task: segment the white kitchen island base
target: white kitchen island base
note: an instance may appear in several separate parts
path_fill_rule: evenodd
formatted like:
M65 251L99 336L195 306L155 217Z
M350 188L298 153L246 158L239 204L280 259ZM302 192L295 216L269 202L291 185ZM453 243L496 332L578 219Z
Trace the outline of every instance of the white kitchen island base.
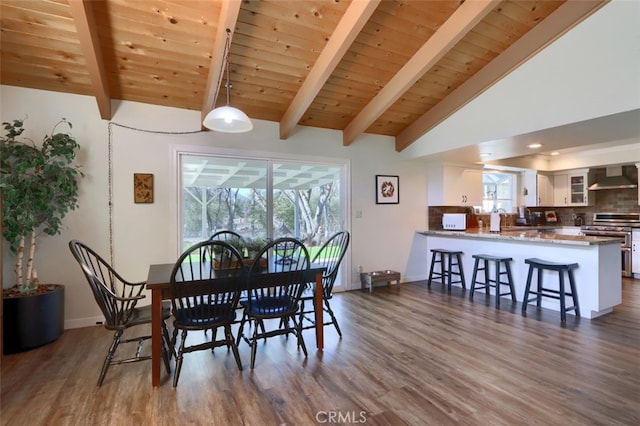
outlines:
M496 234L473 231L424 231L419 233L427 237L427 253L425 253L425 264L428 272L430 260L428 254L434 248L463 251L462 264L467 277L471 276L474 264L472 254L486 254L498 256L509 256L513 258L512 271L517 300L522 303L529 266L523 262L528 258L539 258L555 262L579 263L579 267L574 271L581 317L594 318L612 312L614 306L619 305L622 299L622 282L620 270L620 243L615 239L545 234L538 235L523 233L507 232ZM554 271L545 271L543 277L546 286L551 286L558 281L558 274ZM542 297L542 307L559 311L559 301ZM536 309L535 304L528 309Z

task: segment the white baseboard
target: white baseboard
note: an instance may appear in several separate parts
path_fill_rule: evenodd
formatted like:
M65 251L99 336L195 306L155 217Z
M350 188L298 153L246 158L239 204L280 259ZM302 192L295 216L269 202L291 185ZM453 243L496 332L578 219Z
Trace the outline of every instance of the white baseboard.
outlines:
M104 321L104 317L99 316L97 317L93 317L85 318L70 320L65 320L64 325L64 329L71 329L87 327L99 325L102 325Z
M403 276L401 282L409 282L422 281L426 281L428 277L428 275L417 275L413 276Z

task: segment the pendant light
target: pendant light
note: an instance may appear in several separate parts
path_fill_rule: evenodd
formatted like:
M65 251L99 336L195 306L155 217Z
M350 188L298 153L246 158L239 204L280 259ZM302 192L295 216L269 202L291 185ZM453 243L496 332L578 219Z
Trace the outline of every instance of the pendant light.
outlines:
M226 105L221 107L215 108L206 115L203 121L203 126L209 129L220 132L229 133L241 133L251 131L253 128L252 122L246 114L240 110L229 105L230 101L230 90L231 86L230 81L229 63L230 35L231 29L226 28L227 36L225 46L223 67L226 67Z

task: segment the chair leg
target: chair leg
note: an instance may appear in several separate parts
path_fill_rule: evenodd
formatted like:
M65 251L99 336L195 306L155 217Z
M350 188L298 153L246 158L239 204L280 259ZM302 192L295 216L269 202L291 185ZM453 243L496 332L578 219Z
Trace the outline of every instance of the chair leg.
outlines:
M529 268L528 275L525 287L525 291L522 304L522 308L521 309L523 313L525 313L527 308L531 282L532 280L533 268L531 265Z
M436 254L434 252L432 255L430 269L427 282L427 286L430 287L431 287L431 283L434 269L435 262L435 258Z
M472 281L470 291L470 300L473 300L474 293L475 289L475 285L477 277L478 271L479 262L480 258L475 258L474 267L474 269L472 275Z
M170 345L170 339L168 330L165 321L163 321L162 324L163 339L162 340L162 354L165 365L166 370L169 375L171 373L170 366L170 362L171 356L173 349Z
M331 318L331 322L332 322L340 338L342 338L342 335L340 327L339 327L337 319L334 314L330 306L329 300L325 298L324 301L327 313L329 314Z
M447 261L447 270L446 274L447 280L447 287L448 291L451 291L452 287L452 282L451 284L452 278L452 270L453 262L452 255L448 254L450 255L446 255Z
M101 386L108 369L112 363L115 352L121 340L122 335L124 330L117 330L114 334L113 340L103 364L97 385Z
M537 294L536 305L539 309L541 307L542 295L542 288L543 272L540 268L537 271Z
M178 352L176 360L176 367L174 373L173 388L177 387L178 382L183 360L184 352L184 347L186 342L187 334L187 330L182 330L180 346Z
M254 323L253 332L253 336L251 340L251 364L250 368L254 370L257 347L258 329L258 325ZM254 322L257 321L256 319Z
M264 336L264 341L265 343L267 339L266 334L266 330L264 325L264 321L260 320L258 323ZM288 327L288 324L285 325Z
M302 325L305 318L305 303L303 299L301 299L300 302L300 306L299 321L301 325Z
M245 312L243 312L243 316L240 322L240 324L237 336L236 337L236 345L238 345L243 336L243 332L245 323L247 320L247 316Z
M559 271L559 286L560 306L561 318L561 322L565 322L566 320L566 296L564 279L564 275L563 271Z
M217 332L218 328L217 327L212 329L212 337L211 341L214 342L216 341L217 337ZM214 352L215 348L213 346L211 349L211 352ZM205 335L206 333L207 329L206 331L205 329Z
M496 260L495 265L495 269L496 267L495 274L495 306L497 309L500 305L500 297L501 289L500 278L501 262Z
M297 338L297 342L298 346L302 348L305 357L308 357L308 354L306 346L304 340L302 332L302 325L301 323L297 323L295 319L295 315L296 314L292 315L292 320L294 323L295 333Z
M171 350L173 356L176 356L175 346L176 346L177 339L178 333L178 329L174 326L170 343L170 348L172 348L172 352Z
M456 254L457 262L457 266L460 274L461 280L461 284L463 289L466 289L466 286L464 274L464 270L462 265L461 258L460 254Z
M284 330L286 331L285 336L286 339L288 339L288 336L292 329L291 328L289 324L290 319L289 317L285 317L281 319L279 328ZM295 315L293 315L294 321L293 320L294 328L296 323L295 319ZM263 327L262 331L264 335L265 333L266 333ZM266 335L265 334L264 341L266 342Z
M576 317L580 317L580 310L579 306L577 288L575 284L574 273L573 275L573 270L569 269L568 274L571 292L574 306L575 306L575 310L574 310Z
M512 274L509 261L506 261L505 263L510 290L511 297L513 302L516 302L517 300L515 295L515 291L514 287Z
M225 328L225 333L227 346L230 346L231 348L239 370L242 371L243 368L238 349L235 339L232 334L230 325L225 325L224 330Z
M484 267L483 271L485 282L485 292L486 296L490 296L490 273L489 262L487 259L483 259L483 263Z

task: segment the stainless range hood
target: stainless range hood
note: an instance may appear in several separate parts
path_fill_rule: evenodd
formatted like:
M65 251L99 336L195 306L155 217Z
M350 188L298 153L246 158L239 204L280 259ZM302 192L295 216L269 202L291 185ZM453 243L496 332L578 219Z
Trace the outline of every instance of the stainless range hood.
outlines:
M622 166L616 167L607 167L606 172L606 177L604 177L588 187L588 190L595 190L620 189L637 188L637 184L632 182L631 180L622 174Z

